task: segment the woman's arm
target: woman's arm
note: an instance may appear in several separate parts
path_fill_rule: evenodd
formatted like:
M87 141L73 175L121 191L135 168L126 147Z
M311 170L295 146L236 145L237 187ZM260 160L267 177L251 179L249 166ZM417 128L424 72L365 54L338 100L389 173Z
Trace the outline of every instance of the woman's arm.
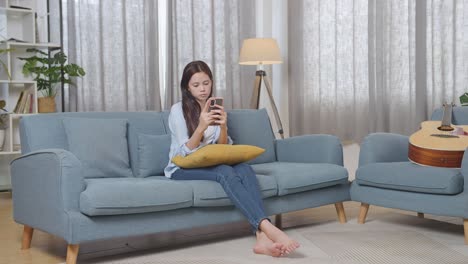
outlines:
M216 143L219 144L228 144L229 142L228 135L227 130L228 132L227 123L227 114L224 110L224 107L222 106L218 106L218 109L214 110L219 116L218 120L215 121L215 123L219 125L220 129L220 133L218 139Z
M182 109L181 103L176 103L178 104L173 105L170 112L168 120L169 126L171 133L171 148L174 148L174 152L173 155L180 155L185 156L193 152L186 146L186 142L189 140L187 127L185 121L183 114Z
M204 129L199 125L187 142L186 145L191 151L199 146L205 130L206 130L206 128Z
M193 134L189 139L186 144L187 147L192 150L196 148L200 145L201 140L203 137L205 131L208 127L213 121L214 116L213 118L214 113L208 111L209 107L210 100L207 100L201 112L199 119L199 123L196 129Z
M223 125L225 126L220 126L220 135L218 139L217 144L228 144L228 140L227 125Z

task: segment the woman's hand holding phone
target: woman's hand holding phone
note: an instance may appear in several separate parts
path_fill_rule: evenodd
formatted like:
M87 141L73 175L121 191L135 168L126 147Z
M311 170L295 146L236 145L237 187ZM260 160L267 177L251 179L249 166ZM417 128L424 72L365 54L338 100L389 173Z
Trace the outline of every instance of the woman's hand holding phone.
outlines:
M204 132L208 127L208 126L212 125L213 119L212 115L213 115L210 111L210 100L207 100L200 114L199 120L199 124L198 126L201 130L201 132Z
M227 119L227 115L225 111L224 112L223 102L223 98L219 97L213 97L208 100L210 100L209 105L209 111L213 119L212 125L218 125L225 126L226 124Z

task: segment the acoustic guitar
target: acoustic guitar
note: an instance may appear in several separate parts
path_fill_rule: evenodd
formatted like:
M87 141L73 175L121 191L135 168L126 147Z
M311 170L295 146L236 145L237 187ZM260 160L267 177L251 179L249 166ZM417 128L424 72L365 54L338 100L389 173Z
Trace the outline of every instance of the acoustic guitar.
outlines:
M421 129L409 137L409 151L408 158L413 162L422 165L452 168L460 168L464 152L468 145L468 136L466 132L468 130L468 126L455 126L451 124L453 104L444 104L444 110L442 122L440 121L425 121L421 123Z

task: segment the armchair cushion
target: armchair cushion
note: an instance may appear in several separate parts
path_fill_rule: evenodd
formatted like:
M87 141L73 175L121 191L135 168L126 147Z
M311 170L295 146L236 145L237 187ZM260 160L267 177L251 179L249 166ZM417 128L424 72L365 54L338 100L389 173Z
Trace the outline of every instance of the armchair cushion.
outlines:
M132 177L133 175L130 166L128 149L126 132L127 132L127 119L100 119L78 118L64 118L63 122L66 133L68 143L69 151L75 155L82 162L84 177L89 178L116 177Z
M431 167L417 165L410 162L391 162L387 163L374 163L363 166L358 169L356 173L356 182L361 185L397 190L413 192L436 194L454 195L463 191L464 179L459 169L455 169Z

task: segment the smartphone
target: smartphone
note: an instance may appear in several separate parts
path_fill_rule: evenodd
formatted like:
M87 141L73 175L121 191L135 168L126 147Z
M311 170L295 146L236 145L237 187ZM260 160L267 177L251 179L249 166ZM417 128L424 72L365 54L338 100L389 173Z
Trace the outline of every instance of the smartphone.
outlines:
M215 104L216 105L222 106L223 104L223 98L215 98L217 99L212 99L210 102L209 112L210 111L214 109L216 109L216 108Z

